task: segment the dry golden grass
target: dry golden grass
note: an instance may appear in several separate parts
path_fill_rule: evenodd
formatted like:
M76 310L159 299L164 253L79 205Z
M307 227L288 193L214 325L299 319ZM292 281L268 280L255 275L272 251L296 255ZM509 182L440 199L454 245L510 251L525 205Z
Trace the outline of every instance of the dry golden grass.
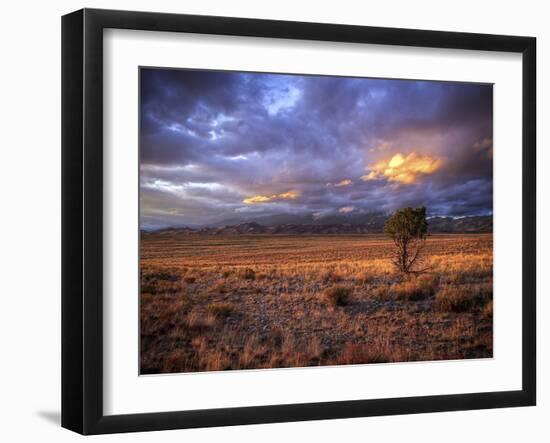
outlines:
M349 235L319 236L209 236L173 234L144 234L142 238L140 323L141 339L141 373L155 373L351 364L492 357L492 238L491 234L451 235L433 235L427 241L427 273L408 276L396 273L391 263L392 243L382 236Z

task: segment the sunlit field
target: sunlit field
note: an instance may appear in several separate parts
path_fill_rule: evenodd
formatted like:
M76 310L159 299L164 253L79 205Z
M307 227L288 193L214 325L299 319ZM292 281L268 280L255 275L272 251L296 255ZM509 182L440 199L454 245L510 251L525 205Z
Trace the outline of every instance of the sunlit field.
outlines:
M392 241L382 236L353 235L285 236L254 235L216 236L165 233L143 233L141 240L141 301L140 305L141 355L141 374L162 373L398 362L492 357L492 234L434 235L427 239L424 265L429 269L418 275L404 275L395 271L391 262Z

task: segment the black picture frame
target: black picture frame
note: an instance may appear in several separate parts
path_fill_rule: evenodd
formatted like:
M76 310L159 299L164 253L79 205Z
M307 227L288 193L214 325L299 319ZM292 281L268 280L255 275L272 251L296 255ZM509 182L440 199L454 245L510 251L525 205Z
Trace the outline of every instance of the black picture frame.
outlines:
M524 406L536 405L536 117L536 38L526 37L385 28L221 17L84 9L63 16L62 21L62 426L82 434L96 434L281 422ZM103 408L102 276L103 258L103 146L103 30L108 28L290 39L509 52L522 54L523 75L522 120L523 189L522 278L522 390L510 391L314 403L118 415L104 415Z

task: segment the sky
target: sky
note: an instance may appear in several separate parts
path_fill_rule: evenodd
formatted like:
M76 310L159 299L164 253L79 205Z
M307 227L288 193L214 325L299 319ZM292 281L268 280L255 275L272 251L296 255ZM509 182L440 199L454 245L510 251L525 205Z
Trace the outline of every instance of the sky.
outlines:
M326 216L389 213L401 207L425 205L429 216L492 215L493 139L493 85L468 83L192 70L140 68L140 226L144 229L156 229L173 226L213 226L228 222L243 222L266 216L284 214L307 215L319 220Z

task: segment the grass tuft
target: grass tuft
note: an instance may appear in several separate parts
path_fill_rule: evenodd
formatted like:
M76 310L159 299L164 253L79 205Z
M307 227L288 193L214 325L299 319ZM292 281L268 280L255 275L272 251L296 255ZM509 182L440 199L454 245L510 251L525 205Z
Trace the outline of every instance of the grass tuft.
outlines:
M337 285L327 289L323 293L325 300L332 306L344 306L348 305L350 301L350 297L352 293L352 289L346 286L341 285Z
M387 363L393 360L387 350L381 348L380 346L364 344L348 344L345 348L343 353L337 358L337 364L355 364L378 363Z
M208 313L216 318L225 318L230 316L234 311L234 306L230 303L219 302L215 302L208 305L207 308Z
M239 271L239 276L241 279L248 280L252 281L256 279L256 274L253 268L245 268Z
M434 295L438 285L438 278L430 275L421 275L419 276L411 277L403 282L392 285L391 290L396 296L396 298L403 300L414 301L425 299Z
M444 312L458 312L458 313L467 311L471 305L471 301L468 293L459 288L448 286L446 286L437 293L433 306L437 311Z

